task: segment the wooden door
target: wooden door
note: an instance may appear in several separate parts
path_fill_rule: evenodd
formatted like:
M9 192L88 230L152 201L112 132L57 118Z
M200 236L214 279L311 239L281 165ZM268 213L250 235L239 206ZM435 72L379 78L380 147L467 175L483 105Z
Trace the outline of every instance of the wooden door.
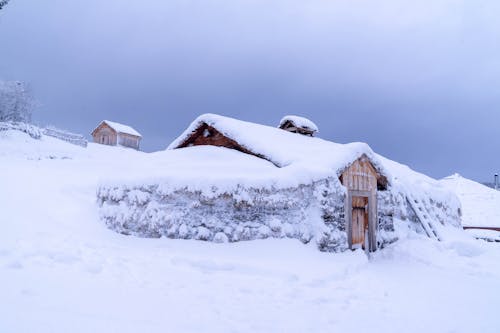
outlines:
M105 145L110 145L110 143L109 136L107 135L103 135L101 138L102 142L101 143Z
M368 197L353 197L352 200L352 248L364 248L367 240L368 234L369 211L368 206Z

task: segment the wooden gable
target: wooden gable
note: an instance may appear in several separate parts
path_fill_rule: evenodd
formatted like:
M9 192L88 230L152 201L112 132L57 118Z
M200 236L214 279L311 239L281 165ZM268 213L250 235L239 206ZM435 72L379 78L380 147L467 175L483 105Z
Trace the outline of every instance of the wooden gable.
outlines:
M348 190L365 191L370 191L385 190L387 187L387 178L377 171L367 156L363 155L344 170L340 178L341 182Z
M115 134L117 134L117 132L110 126L105 122L104 121L100 123L98 127L94 129L94 131L90 134L93 136L97 135L100 132L105 129L110 131L114 133Z
M178 146L175 148L182 148L194 146L207 145L223 147L236 150L246 154L252 155L256 157L264 159L274 164L274 163L264 156L260 154L255 153L246 148L234 140L226 136L215 128L205 123L203 123L188 137Z
M96 143L107 145L111 145L113 146L117 144L118 135L116 131L110 126L104 122L102 122L92 133L93 141Z

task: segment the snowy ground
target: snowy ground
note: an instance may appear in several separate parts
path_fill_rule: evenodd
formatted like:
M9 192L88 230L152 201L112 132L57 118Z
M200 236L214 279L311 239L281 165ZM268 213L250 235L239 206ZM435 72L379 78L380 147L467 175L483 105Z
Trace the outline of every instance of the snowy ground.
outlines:
M456 193L462 203L463 217L463 226L486 227L495 227L500 228L500 192L476 182L465 178L456 174L441 180L441 183Z
M308 246L292 240L270 240L224 244L162 239L144 239L122 236L106 229L99 220L95 200L96 185L111 176L123 176L142 168L153 174L159 171L152 162L163 163L160 156L90 144L88 150L49 138L36 142L20 133L0 133L0 284L0 332L356 332L369 330L375 332L498 332L500 325L500 248L498 244L475 240L464 233L457 234L454 241L439 243L411 234L405 235L400 242L375 254L369 261L363 252L332 254L319 252L314 245Z

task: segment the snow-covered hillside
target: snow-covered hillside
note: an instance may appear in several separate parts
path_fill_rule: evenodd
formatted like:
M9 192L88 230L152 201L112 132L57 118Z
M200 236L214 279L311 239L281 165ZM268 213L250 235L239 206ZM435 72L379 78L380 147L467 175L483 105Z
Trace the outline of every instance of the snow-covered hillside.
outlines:
M448 242L436 242L406 230L398 230L400 241L374 254L370 261L362 251L338 254L322 253L295 240L275 239L227 244L217 244L192 240L150 239L123 236L107 229L98 218L96 190L99 183L115 178L125 178L139 172L151 177L161 176L163 168L185 168L184 158L196 158L180 151L174 160L163 152L148 154L126 149L89 144L88 148L74 146L50 137L35 140L21 132L7 131L0 134L0 332L354 332L362 331L401 332L497 332L500 299L500 246L480 241L459 232ZM237 157L231 151L210 147L203 147L198 162L212 164ZM269 172L268 162L243 155L239 163L247 169L234 170L235 176L248 177L246 170Z
M496 227L500 228L500 192L486 186L463 177L457 174L441 179L441 183L456 193L462 204L462 212L463 210L462 222L463 226L484 227Z

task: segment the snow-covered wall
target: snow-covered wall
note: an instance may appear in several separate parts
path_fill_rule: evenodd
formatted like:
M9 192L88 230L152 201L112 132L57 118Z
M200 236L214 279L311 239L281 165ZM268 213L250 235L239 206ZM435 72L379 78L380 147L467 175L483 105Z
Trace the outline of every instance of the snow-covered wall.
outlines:
M295 188L274 190L239 187L231 193L221 193L215 189L211 191L194 191L183 188L173 188L165 184L160 185L101 187L98 192L102 218L110 228L122 233L148 237L157 237L164 236L172 238L195 239L219 242L231 242L272 237L283 237L296 238L308 244L315 236L329 237L333 243L341 243L328 231L334 229L338 219L332 216L330 220L331 228L323 223L321 203L317 198L332 193L328 180L310 185L305 185Z
M459 203L451 198L447 200L438 200L437 198L419 191L415 188L411 194L414 201L416 197L420 204L412 205L407 193L401 190L397 190L393 187L390 191L378 191L378 204L379 230L378 235L379 243L383 244L392 242L396 236L395 229L395 225L403 223L409 228L418 233L427 234L415 210L420 209L420 215L431 220L435 231L442 240L445 236L446 228L461 228L461 207Z
M238 187L229 193L219 191L215 188L211 191L196 191L185 188L175 188L167 184L133 185L104 185L99 188L97 193L101 217L108 227L123 234L145 237L165 237L181 239L194 239L219 242L232 242L268 238L296 238L307 244L313 240L320 250L334 252L347 250L347 238L344 211L345 192L330 178L310 184L286 189L269 189ZM389 191L379 192L379 246L383 246L396 240L393 223L393 216L403 220L407 219L404 201L394 204L398 197Z

